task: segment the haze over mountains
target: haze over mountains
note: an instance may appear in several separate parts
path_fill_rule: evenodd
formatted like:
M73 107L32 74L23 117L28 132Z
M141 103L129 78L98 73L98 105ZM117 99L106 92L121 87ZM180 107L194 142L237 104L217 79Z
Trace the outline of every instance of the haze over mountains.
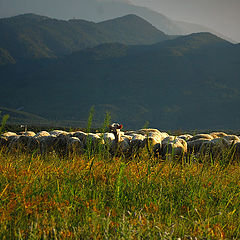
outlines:
M97 24L79 20L61 21L31 14L8 19L1 19L0 24L2 34L0 38L0 59L4 59L0 68L0 85L1 106L14 109L21 109L48 119L79 121L86 121L89 109L95 105L97 123L102 122L106 111L110 112L113 121L119 121L123 123L129 128L138 128L143 126L145 122L149 120L151 126L163 129L204 129L239 129L240 114L237 110L240 103L240 45L229 42L209 33L201 33L172 38L155 28L149 23L134 15L130 15Z
M43 0L39 1L35 0L1 0L0 16L7 17L20 14L21 13L34 13L59 19L64 19L66 20L75 18L98 22L107 20L131 14L135 14L143 18L165 33L171 35L182 35L197 32L211 32L217 35L222 36L221 34L217 34L214 30L196 24L179 22L171 19L161 13L148 8L135 5L133 5L131 1L123 0L50 0Z
M240 8L240 1L238 0L174 0L131 0L131 2L137 5L144 6L154 10L162 13L172 19L180 21L196 23L210 28L215 30L216 32L220 32L224 35L236 41L236 42L240 42L240 33L239 29L240 21L240 16L239 12Z

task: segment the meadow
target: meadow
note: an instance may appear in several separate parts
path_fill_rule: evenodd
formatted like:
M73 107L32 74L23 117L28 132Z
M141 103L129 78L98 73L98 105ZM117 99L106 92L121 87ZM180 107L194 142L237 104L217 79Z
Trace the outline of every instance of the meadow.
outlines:
M117 157L112 156L101 148L94 152L88 151L81 156L74 154L61 158L53 154L43 156L36 154L7 153L1 150L0 157L0 239L167 239L240 239L240 167L239 162L229 161L230 156L226 155L224 159L199 159L191 155L178 161L156 159L143 150L141 154L127 158L123 156Z

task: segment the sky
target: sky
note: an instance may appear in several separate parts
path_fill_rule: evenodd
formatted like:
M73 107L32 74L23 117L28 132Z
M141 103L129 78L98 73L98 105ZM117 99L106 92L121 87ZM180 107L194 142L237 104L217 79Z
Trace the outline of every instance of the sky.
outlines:
M238 42L240 42L240 0L130 0L132 3L150 8L163 14L173 19L173 20L177 20L200 24L210 28L225 35Z
M95 0L96 1L103 1L130 2L136 5L139 5L147 7L159 12L174 20L184 21L198 24L203 25L216 31L230 38L237 42L240 42L240 0ZM37 0L0 0L0 17L7 17L15 15L22 13L24 9L34 9L34 7L41 9L43 13L45 8L49 8L49 6L43 6L42 3L47 1ZM62 11L64 12L69 1L67 0L58 0L59 3L58 8L63 8ZM80 2L84 0L71 0L71 2ZM48 0L49 4L54 0ZM87 0L93 2L94 0Z

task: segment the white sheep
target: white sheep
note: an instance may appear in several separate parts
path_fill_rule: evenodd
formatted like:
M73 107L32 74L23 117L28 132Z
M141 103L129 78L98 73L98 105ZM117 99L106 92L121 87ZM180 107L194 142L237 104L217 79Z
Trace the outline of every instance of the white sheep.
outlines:
M187 142L181 138L175 138L174 140L170 139L173 141L162 141L162 151L161 151L163 158L174 160L173 159L179 158L183 156L187 153Z
M51 134L46 131L42 131L38 132L34 137L36 138L41 137L51 136L49 135Z
M81 142L85 142L86 136L87 138L87 133L80 131L78 131L74 133L73 132L72 136L75 137L79 138Z
M32 131L27 131L25 132L20 132L19 135L22 135L30 137L33 137L37 134Z
M200 139L212 140L214 137L209 134L198 134L192 137L193 138L188 139L189 142L192 141Z
M192 138L193 138L193 136L189 134L186 134L178 136L178 138L182 138L183 140L187 141Z
M111 149L111 153L115 155L118 154L126 154L129 152L130 148L130 139L129 137L124 135L125 134L121 132L122 127L123 128L122 124L117 123L113 123L113 124L109 126L109 129L112 134L113 132L114 137L114 141L113 141Z
M68 132L61 130L54 130L50 132L49 133L49 134L55 136L64 135L68 135Z
M17 134L13 132L7 132L5 133L4 133L0 136L6 137L17 136Z
M227 136L227 134L223 132L213 132L209 134L214 138L220 138L226 136Z

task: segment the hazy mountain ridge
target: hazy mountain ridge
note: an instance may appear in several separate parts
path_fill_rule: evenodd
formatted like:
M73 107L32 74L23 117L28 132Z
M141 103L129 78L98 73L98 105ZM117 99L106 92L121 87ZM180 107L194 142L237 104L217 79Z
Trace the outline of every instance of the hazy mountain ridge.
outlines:
M46 118L55 119L86 120L91 106L95 104L96 118L99 122L103 120L105 111L111 112L112 120L122 122L129 128L135 128L142 127L145 121L149 121L151 126L163 129L192 129L196 128L235 129L239 127L240 115L237 110L240 103L240 72L239 68L240 62L240 47L208 33L199 33L190 35L148 46L129 46L117 43L105 44L89 49L82 50L62 58L45 63L43 62L35 63L31 69L24 70L27 66L17 64L0 69L0 73L3 77L1 83L3 87L0 92L3 97L4 106L15 108L20 105L25 107L25 111L36 113ZM3 80L8 78L8 82Z
M29 58L27 59L53 58L68 54L75 51L105 43L114 42L118 42L126 44L151 44L169 39L169 37L144 20L134 15L130 15L100 23L95 23L83 20L68 20L70 21L59 20L33 14L27 14L18 16L12 18L0 19L0 29L1 33L0 40L0 48L4 49L9 53L12 58L16 60Z
M81 1L71 0L66 1L64 0L50 0L52 1L43 0L38 2L33 0L32 1L26 0L21 0L21 2L16 0L12 0L12 4L11 2L7 4L0 9L0 14L2 11L2 15L6 15L7 13L11 15L32 12L37 14L44 15L55 18L68 20L73 18L84 19L90 21L98 22L119 17L130 14L135 14L147 20L148 21L160 30L167 34L172 35L184 35L196 32L211 32L216 35L221 36L214 31L206 27L197 24L175 21L162 14L158 12L145 7L138 6L133 4L129 1L125 0L102 0L104 1L96 0L79 0ZM11 14L11 3L14 10Z
M215 35L228 41L232 43L238 43L232 39L231 38L224 35L216 31L215 30L208 27L197 24L185 22L183 21L175 21L181 28L185 36L186 35L193 33L200 32L209 32Z

